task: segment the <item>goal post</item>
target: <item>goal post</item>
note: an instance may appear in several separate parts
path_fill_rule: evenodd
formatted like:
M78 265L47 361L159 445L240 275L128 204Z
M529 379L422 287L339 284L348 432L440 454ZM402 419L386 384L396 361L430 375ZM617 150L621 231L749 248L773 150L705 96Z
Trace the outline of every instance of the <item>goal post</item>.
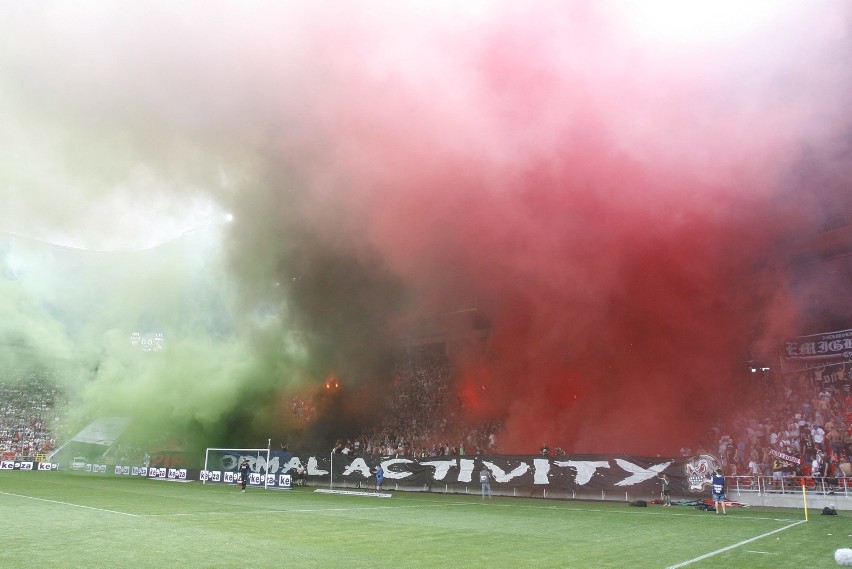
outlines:
M248 459L251 470L250 478L248 482L258 486L262 483L264 488L268 488L268 469L270 461L270 448L261 449L219 448L206 448L205 455L204 468L201 474L202 483L206 485L207 481L215 483L236 483L239 479L239 467L244 459Z

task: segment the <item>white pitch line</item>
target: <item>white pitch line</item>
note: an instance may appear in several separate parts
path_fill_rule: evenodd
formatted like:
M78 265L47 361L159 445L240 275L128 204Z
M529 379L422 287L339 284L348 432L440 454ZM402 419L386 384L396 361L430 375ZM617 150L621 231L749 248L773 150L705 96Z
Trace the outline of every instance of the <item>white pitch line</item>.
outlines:
M634 508L630 510L619 510L592 508L587 508L565 507L556 505L544 506L538 506L507 504L492 504L488 507L499 507L525 509L531 509L555 511L563 511L631 515L658 516L676 517L681 516L692 516L693 514L683 511L668 510L664 511L646 511L641 508ZM793 522L788 518L779 518L742 515L740 511L733 519L738 520L753 520L783 522ZM469 504L474 504L479 503L479 501L474 501Z
M0 494L33 500L75 507L109 513L117 514L132 517L140 517L139 515L130 513L94 507L71 503L48 499L5 492L0 491Z
M397 505L393 506L380 506L366 507L344 508L327 508L305 509L265 509L261 508L248 510L244 510L244 512L257 513L261 514L266 513L317 513L321 514L325 512L371 511L376 510L398 509L409 508L421 508L424 506L412 505ZM200 512L178 513L152 514L146 514L140 515L137 517L171 517L178 516L189 517L213 515L234 514L233 510L225 512L218 511ZM449 503L442 506L465 506L470 505L467 503ZM434 507L438 507L437 503Z
M677 569L708 558L733 549L779 532L784 531L792 527L805 523L805 520L801 520L791 524L734 544L708 553L700 556L666 568L667 569Z

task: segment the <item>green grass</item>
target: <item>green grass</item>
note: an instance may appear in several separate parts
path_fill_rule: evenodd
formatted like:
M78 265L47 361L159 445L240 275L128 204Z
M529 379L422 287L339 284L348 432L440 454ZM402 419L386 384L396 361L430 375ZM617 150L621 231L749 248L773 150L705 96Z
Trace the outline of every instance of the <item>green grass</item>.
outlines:
M392 568L615 567L666 568L731 546L735 547L686 566L690 567L807 568L836 567L833 557L836 548L852 546L852 524L844 511L834 518L811 512L809 522L791 525L804 519L802 510L763 508L735 508L725 517L683 506L632 508L623 503L571 501L497 497L484 501L477 495L452 495L398 492L388 499L314 493L312 487L284 491L251 489L243 495L234 486L208 485L75 473L0 471L0 509L4 526L0 546L0 567L32 568L91 567L191 567ZM776 530L782 530L746 544L741 542Z

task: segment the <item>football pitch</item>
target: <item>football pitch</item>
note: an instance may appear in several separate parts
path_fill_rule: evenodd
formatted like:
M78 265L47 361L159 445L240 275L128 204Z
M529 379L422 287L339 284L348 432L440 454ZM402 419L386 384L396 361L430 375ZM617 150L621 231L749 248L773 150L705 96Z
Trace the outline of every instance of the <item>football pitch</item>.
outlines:
M767 508L732 508L725 517L686 506L634 508L624 503L497 497L484 501L477 495L396 492L389 498L314 493L313 487L284 490L251 489L242 494L236 486L208 485L80 473L0 471L0 510L4 523L0 567L20 568L103 567L161 568L166 567L228 568L245 567L346 568L424 568L447 567L482 568L604 568L734 567L774 569L835 567L834 550L852 546L852 522L843 513L833 518L812 510L806 523L803 510Z

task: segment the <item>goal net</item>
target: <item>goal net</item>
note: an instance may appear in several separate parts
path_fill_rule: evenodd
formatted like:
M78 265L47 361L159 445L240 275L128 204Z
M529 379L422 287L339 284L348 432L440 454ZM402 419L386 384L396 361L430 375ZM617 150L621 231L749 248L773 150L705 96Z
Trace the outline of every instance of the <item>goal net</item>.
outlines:
M204 468L201 473L201 479L203 483L214 483L235 484L241 482L239 468L243 460L247 459L251 470L247 484L251 486L259 486L268 487L269 479L267 475L270 453L270 449L244 449L222 448L206 448Z

